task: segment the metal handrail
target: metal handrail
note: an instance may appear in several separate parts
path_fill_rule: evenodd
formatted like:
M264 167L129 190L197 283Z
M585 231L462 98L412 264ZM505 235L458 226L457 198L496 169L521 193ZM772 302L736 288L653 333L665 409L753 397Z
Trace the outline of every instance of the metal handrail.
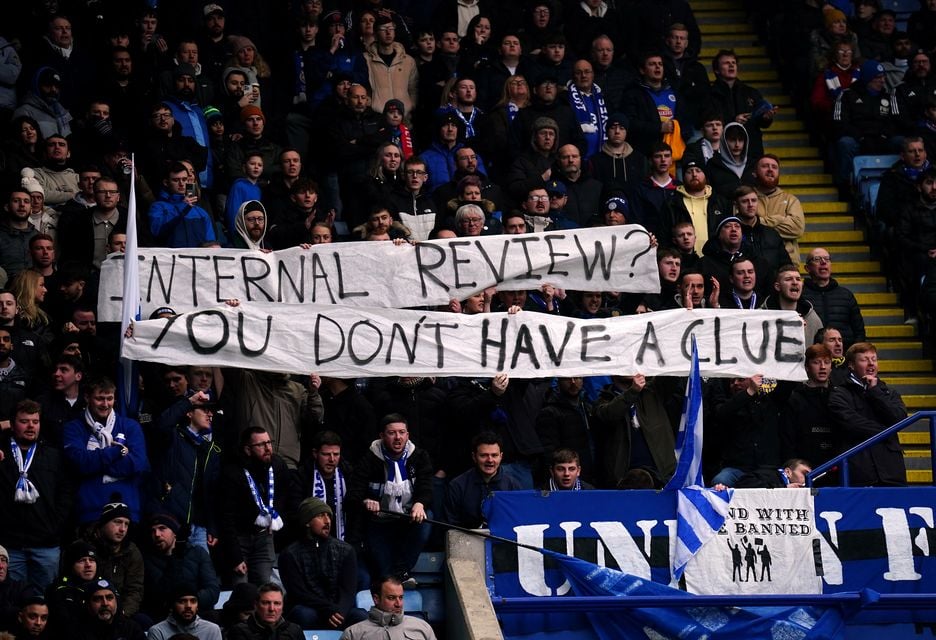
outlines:
M813 469L806 477L806 485L811 487L816 479L824 475L837 466L841 465L841 486L849 487L849 477L848 458L888 438L921 418L929 418L931 465L936 458L936 411L929 410L918 412L902 420L850 449Z
M881 594L868 590L827 594L755 595L695 595L691 594L668 596L585 596L494 597L490 600L499 613L508 613L596 611L635 608L658 608L712 606L750 607L859 605L863 609L931 609L936 603L936 594L929 593L909 594Z

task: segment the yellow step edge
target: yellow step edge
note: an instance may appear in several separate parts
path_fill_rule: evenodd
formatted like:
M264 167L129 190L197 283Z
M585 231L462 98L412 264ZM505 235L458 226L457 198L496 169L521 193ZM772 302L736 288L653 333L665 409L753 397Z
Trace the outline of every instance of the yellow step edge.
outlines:
M880 338L899 337L910 337L915 335L915 331L914 327L907 325L884 325L882 326L870 326L866 327L866 334L868 338L872 340Z
M699 24L700 32L704 35L712 36L721 34L746 35L753 39L755 37L751 26L747 24L715 23Z
M869 252L869 248L866 244L860 244L842 245L837 245L832 253L833 260L835 258L835 254L843 252L851 253L864 252ZM802 243L799 244L800 249L804 256L814 249L820 247L824 247L824 244ZM833 271L836 263L833 261Z
M804 124L798 120L776 120L773 124L767 131L780 132L801 132L805 134L806 132Z
M879 362L879 368L881 372L886 374L893 373L904 373L914 371L924 373L933 371L933 366L931 362L927 360L888 360L886 359Z
M823 242L827 244L838 242L855 242L864 240L864 235L862 231L858 230L843 230L833 231L811 232L807 230L800 239L806 242Z
M916 485L931 485L933 481L933 474L931 470L907 470L907 480L909 484Z
M847 286L852 286L858 284L867 284L882 285L886 284L885 276L874 275L850 276L846 275L841 277L836 276L836 280L841 284Z
M863 317L879 317L895 315L903 316L903 310L897 307L892 308L872 308L862 309L862 313Z
M930 442L929 433L924 431L917 431L913 432L903 431L898 433L899 439L902 445L907 446L928 446Z
M860 305L892 305L897 304L897 294L886 292L875 292L873 293L857 292L855 294L856 299Z
M909 409L913 409L920 410L936 408L936 398L929 395L904 395L902 396L905 406Z
M934 393L936 393L936 377L932 376L893 376L887 378L886 382L890 385L909 385L928 384L934 386ZM934 397L930 400L936 405L936 397Z
M807 159L792 159L785 162L781 168L781 182L786 175L794 175L792 174L784 174L782 170L783 167L788 167L811 168L820 173L823 169L823 163L821 160ZM806 174L794 174L797 175L808 175Z
M772 69L766 70L745 70L741 68L738 75L740 80L746 83L755 82L775 82L779 81L778 75L776 71ZM710 82L714 82L716 78L715 74L710 70L708 76ZM775 126L779 123L774 123Z
M849 203L834 201L832 202L802 202L804 212L809 213L845 213L849 211Z
M903 449L903 454L905 458L913 458L920 459L929 458L931 454L929 450Z
M760 46L743 46L734 48L735 53L742 58L742 63L749 58L758 57L768 59L768 54L765 48ZM705 47L703 46L699 55L699 60L711 61L721 48L715 47Z
M835 263L835 273L865 273L867 272L880 273L881 269L880 261L840 261Z
M788 159L797 159L818 158L818 150L812 147L800 146L794 147L774 147L769 151L785 162Z
M827 174L811 174L789 173L782 174L781 186L816 184L832 184L832 177Z

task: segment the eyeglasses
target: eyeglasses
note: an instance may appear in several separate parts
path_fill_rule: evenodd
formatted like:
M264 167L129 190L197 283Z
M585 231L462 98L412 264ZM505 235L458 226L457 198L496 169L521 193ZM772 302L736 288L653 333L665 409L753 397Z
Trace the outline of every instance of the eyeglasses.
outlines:
M478 225L483 223L484 218L476 217L472 217L468 218L463 218L461 222L471 225Z
M120 191L116 190L95 190L94 193L97 194L105 195L110 196L118 195Z
M411 177L416 176L423 177L428 175L427 171L421 170L408 170L404 172L407 177Z
M245 218L245 222L249 224L260 224L264 222L264 217L260 216L256 217L251 217Z
M549 200L549 195L531 195L526 199L535 202L544 202Z
M831 257L821 256L816 256L809 258L808 262L815 263L823 264L827 264L831 263L832 259Z
M153 119L162 120L172 119L173 117L171 113L167 114L161 113L157 113L159 114L153 114L152 117Z
M268 440L268 441L250 444L249 446L253 448L265 448L269 447L272 448L272 441Z

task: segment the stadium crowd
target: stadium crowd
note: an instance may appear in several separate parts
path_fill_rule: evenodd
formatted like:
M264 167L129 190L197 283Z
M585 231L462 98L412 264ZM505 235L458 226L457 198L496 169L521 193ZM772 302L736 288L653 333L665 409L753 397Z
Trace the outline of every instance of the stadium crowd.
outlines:
M882 382L856 297L833 277L833 256L821 246L808 251L803 279L798 241L807 226L800 200L781 187L782 162L764 149L763 134L779 111L743 80L742 59L728 48L702 63L700 30L685 0L535 0L495 3L488 0L228 1L217 3L51 2L7 6L0 52L0 178L4 200L0 230L0 506L0 628L20 637L161 638L186 633L199 638L298 638L302 629L354 627L348 638L395 626L431 638L431 631L401 616L399 589L414 586L411 571L422 549L441 548L442 522L468 527L484 526L481 504L490 491L660 488L672 473L685 380L641 375L546 379L384 378L346 379L191 366L143 366L140 404L127 416L114 411L119 328L97 321L99 269L108 254L124 251L131 180L140 246L268 251L334 242L409 241L636 223L655 233L661 290L649 295L563 290L549 284L519 292L488 290L441 309L453 313L521 312L597 318L679 308L784 309L802 315L807 343L804 385L767 379L709 379L705 388L706 477L726 486L802 486L805 472L907 415L899 394ZM910 317L918 305L918 277L936 261L936 171L929 164L936 128L936 96L930 72L936 3L924 0L903 34L873 0L858 0L853 18L817 0L749 6L779 60L797 63L797 95L829 134L830 160L845 185L853 155L898 147L902 156L881 188L882 215ZM897 437L869 449L852 466L853 485L900 485L906 479ZM374 610L357 609L353 594L373 582ZM234 592L222 612L213 611L223 584ZM786 25L795 37L774 38Z

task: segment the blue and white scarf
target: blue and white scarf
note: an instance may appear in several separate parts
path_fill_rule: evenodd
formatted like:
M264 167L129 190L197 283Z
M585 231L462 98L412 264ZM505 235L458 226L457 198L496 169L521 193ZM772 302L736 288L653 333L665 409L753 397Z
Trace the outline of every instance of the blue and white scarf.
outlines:
M92 450L103 449L114 445L113 431L116 421L116 412L112 410L107 417L104 424L97 422L91 414L89 409L85 408L84 417L87 426L91 432L87 444L87 449ZM118 478L105 474L102 478L102 482L105 484L117 482Z
M19 476L15 486L14 502L26 504L34 504L40 496L38 491L34 484L28 479L28 471L34 459L38 443L33 443L28 450L24 459L23 455L18 445L15 441L11 441L12 456L17 465Z
M345 533L345 520L343 512L343 503L346 492L346 484L345 479L340 469L336 468L333 479L335 500L335 522L337 538L344 541ZM321 500L327 503L327 491L324 478L317 468L314 471L313 479L312 496Z
M555 483L554 478L550 477L548 483L549 490L550 492L563 490ZM575 484L570 490L574 491L578 491L582 490L582 487L580 478L576 478Z
M509 101L506 106L506 110L508 121L508 123L512 123L521 109L514 101Z
M408 478L407 464L409 451L406 447L398 459L391 458L386 449L380 446L386 463L386 480L383 484L381 497L382 506L391 512L403 514L412 503L412 481Z
M271 531L279 531L283 526L283 521L274 506L275 494L275 482L272 464L268 470L268 501L266 505L262 500L255 482L248 470L244 469L245 476L255 504L258 509L259 513L255 521L255 525L266 528Z
M590 96L583 96L574 83L570 81L567 85L567 90L570 102L582 131L588 143L588 157L598 152L606 137L606 129L608 118L607 107L601 89L597 84L593 84ZM586 103L586 97L591 103L592 109Z
M450 106L450 112L455 114L465 125L465 134L466 138L472 138L476 137L475 122L478 116L483 114L478 107L473 107L470 117L466 118L463 112L455 106Z

